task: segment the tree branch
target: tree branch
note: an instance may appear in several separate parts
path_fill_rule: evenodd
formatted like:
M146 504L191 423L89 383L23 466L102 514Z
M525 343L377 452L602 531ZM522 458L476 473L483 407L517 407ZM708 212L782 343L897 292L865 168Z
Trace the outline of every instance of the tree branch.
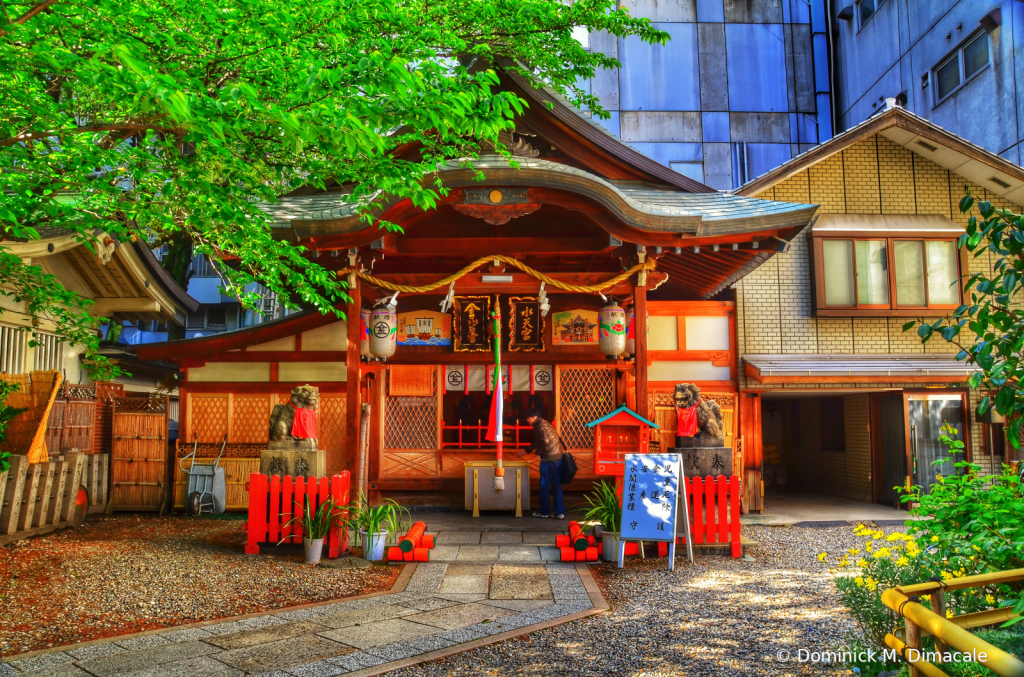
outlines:
M146 123L114 123L110 124L97 124L59 130L50 130L42 132L30 132L6 139L0 141L0 148L54 136L111 131L155 131L181 135L185 131L177 128L160 126Z
M52 5L56 4L61 0L44 0L27 11L11 23L18 25L22 25L32 18L45 10ZM0 29L0 37L7 35L7 31L3 29Z

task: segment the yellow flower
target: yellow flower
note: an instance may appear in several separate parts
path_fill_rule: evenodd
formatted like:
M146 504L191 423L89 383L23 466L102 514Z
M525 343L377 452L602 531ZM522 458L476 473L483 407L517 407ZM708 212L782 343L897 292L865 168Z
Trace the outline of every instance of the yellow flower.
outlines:
M874 533L874 538L877 539L881 539L885 537L884 532L880 529Z
M862 551L859 549L854 549L852 548L848 550L848 554L851 555L857 555Z
M946 611L946 615L947 619L955 617L952 611L953 610L948 609Z
M869 542L865 544L865 548L866 552L872 552L873 548L873 542Z
M931 538L931 542L937 542L939 539L940 538L936 535L933 535Z
M909 561L907 557L903 556L901 556L896 560L896 564L899 566L905 566L909 564Z
M859 587L863 587L864 583L864 579L861 577L856 577L854 580L855 584Z
M862 558L857 561L857 566L863 568L868 566L868 562L864 559Z
M990 594L989 594L985 596L985 598L986 602L991 605L995 605L996 601L994 597Z
M827 556L827 552L821 552L817 557L818 560L824 562Z
M871 578L867 578L865 583L869 590L872 591L876 590L878 582Z
M882 547L872 555L876 559L880 559L888 556L890 551L888 547Z
M971 546L977 551L980 552L981 550L979 546L973 545L975 546Z
M849 562L848 563L848 558L845 554L838 562L838 567L844 567L848 566Z
M887 542L893 542L901 539L903 535L899 532L894 532L886 537Z
M943 571L941 574L942 579L947 580L954 578L954 576L948 572Z

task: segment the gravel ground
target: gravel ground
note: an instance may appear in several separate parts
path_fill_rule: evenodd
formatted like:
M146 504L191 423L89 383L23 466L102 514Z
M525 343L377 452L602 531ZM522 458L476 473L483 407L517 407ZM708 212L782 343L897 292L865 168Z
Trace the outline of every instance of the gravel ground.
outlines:
M401 569L377 566L359 570L340 570L305 566L300 546L281 547L274 554L244 555L242 521L134 515L91 516L85 526L0 546L0 657L66 644L391 589Z
M816 559L821 551L837 554L859 543L851 528L818 530L783 527L744 527L744 533L760 545L750 551L756 562L700 556L693 566L678 558L675 573L667 572L664 559L631 560L623 571L606 564L590 567L612 609L603 613L522 637L391 673L404 676L493 675L721 675L794 675L849 674L832 666L779 662L775 656L781 650L834 650L853 623L841 606L826 566Z

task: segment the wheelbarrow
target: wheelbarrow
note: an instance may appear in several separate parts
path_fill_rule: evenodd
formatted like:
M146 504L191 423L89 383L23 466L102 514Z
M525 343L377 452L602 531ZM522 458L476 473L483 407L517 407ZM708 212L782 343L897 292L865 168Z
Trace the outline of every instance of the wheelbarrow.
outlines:
M224 514L226 507L226 490L225 469L218 464L226 447L227 437L226 433L219 454L212 462L197 462L198 435L195 434L193 451L179 461L179 468L188 475L186 498L186 509L190 515L197 516L205 512L212 514ZM191 459L190 468L184 468L184 463Z

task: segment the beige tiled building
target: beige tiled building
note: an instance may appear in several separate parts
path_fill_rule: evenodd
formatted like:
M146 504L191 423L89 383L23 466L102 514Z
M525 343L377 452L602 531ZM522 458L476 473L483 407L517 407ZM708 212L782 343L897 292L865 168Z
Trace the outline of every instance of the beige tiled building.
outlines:
M965 386L971 367L952 359L958 348L937 337L923 345L914 331L903 332L902 326L912 318L933 319L949 313L960 301L959 276L992 268L993 256L957 254L954 242L968 222L958 206L966 184L977 198L1018 211L1024 199L1024 171L902 109L890 105L878 115L738 189L741 195L820 205L814 222L792 241L789 251L771 258L736 284L737 344L740 355L741 431L754 458L764 458L764 487L769 503L773 491L801 489L869 502L894 502L894 485L929 482L936 470L927 468L938 451L934 438L942 422L952 423L967 440L969 458L989 469L1006 460L1002 426L979 422L975 410L981 395Z

